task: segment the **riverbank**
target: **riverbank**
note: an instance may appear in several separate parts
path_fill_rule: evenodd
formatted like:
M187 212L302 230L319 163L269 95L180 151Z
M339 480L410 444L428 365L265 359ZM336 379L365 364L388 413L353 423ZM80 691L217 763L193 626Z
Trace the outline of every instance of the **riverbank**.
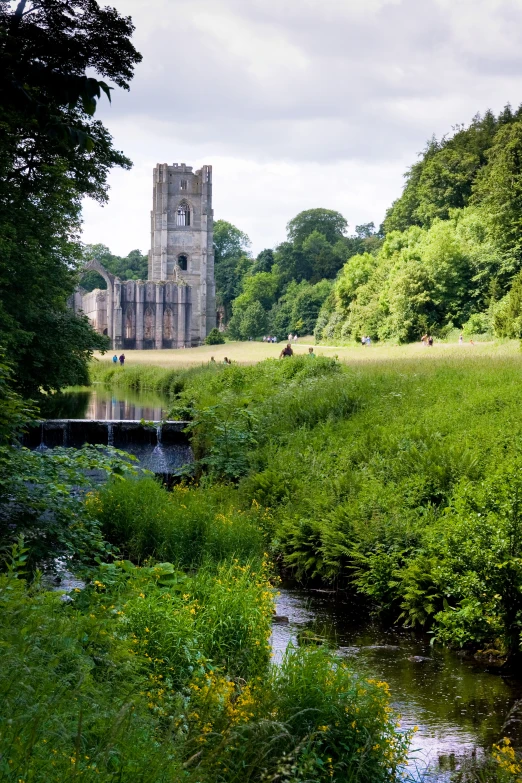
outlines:
M519 444L522 434L521 357L512 344L488 353L435 353L349 365L331 358L302 356L247 365L207 364L189 369L95 363L93 377L106 388L154 390L164 398L169 418L188 419L196 463L184 482L170 494L152 480L122 479L116 463L114 481L66 507L55 545L67 545L70 558L80 552L87 588L71 594L65 603L23 580L24 563L16 552L0 594L6 614L15 618L0 638L8 666L0 668L0 695L5 695L14 723L0 740L6 780L62 781L70 768L87 780L110 780L115 773L154 783L180 778L190 783L257 783L286 775L304 779L396 783L404 761L412 712L401 729L394 724L402 699L396 668L415 689L424 675L456 698L441 698L447 720L459 726L458 694L439 673L447 647L462 648L469 657L484 650L489 661L507 661L519 645L521 558L517 496L521 493ZM332 635L318 624L297 630L288 656L271 667L267 642L275 595L276 568L292 573L304 586L327 588L384 630L367 647L391 647L381 673L362 662L364 643L348 632ZM432 778L512 783L518 775L492 761L485 775L459 778L449 751L448 766ZM474 690L470 659L465 657L467 701L479 711L499 709L495 688L483 700ZM386 643L386 631L394 625L428 632L435 645L404 639ZM13 486L34 492L36 461L64 464L64 454L31 453L31 484L13 476ZM52 481L46 473L35 506L40 514L50 487L60 487L61 504L69 495L66 474ZM503 729L484 720L483 748ZM24 685L14 694L9 689L13 674ZM385 679L391 679L399 698L388 692ZM29 527L33 540L47 542ZM16 768L4 763L14 755Z
M274 521L272 552L301 580L319 580L363 600L382 617L431 630L437 643L469 648L492 659L516 658L519 649L518 624L522 612L517 593L520 578L517 554L510 552L510 540L519 540L519 518L514 505L519 483L519 440L522 435L522 403L519 392L522 358L511 343L496 349L482 347L483 353L449 353L425 362L429 348L419 348L419 358L346 365L324 357L267 361L250 367L210 365L185 371L149 367L95 368L96 377L103 382L158 389L171 397L171 417L190 419L193 446L200 468L211 482L234 481L239 501L246 509L254 502L271 509Z
M197 783L258 783L291 773L294 780L345 781L347 777L366 783L396 783L413 733L399 729L386 684L371 679L349 662L342 662L325 647L290 647L276 666L271 664L269 638L275 598L274 575L266 555L267 512L255 506L247 512L236 509L234 493L228 487L179 487L169 494L152 479L117 480L77 501L72 527L99 531L99 552L90 551L81 530L69 543L67 558L81 564L82 581L62 595L27 577L27 549L22 542L13 546L6 572L0 575L0 609L9 622L0 625L0 694L5 720L0 733L0 774L8 782L55 783L80 778L86 781L140 780L144 783ZM53 453L36 453L36 460L53 462Z

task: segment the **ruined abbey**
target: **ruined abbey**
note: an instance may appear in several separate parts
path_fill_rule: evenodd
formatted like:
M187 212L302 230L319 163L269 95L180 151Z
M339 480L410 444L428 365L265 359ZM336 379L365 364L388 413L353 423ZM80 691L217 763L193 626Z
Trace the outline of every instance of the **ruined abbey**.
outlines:
M86 292L80 288L76 292L73 305L76 312L84 312L98 332L109 335L113 349L147 349L180 348L200 345L216 323L213 240L212 167L207 165L194 172L190 166L174 164L157 164L153 174L153 207L151 213L151 246L148 265L148 281L134 280L123 281L111 274L97 261L90 262L84 270L94 269L105 279L108 288Z

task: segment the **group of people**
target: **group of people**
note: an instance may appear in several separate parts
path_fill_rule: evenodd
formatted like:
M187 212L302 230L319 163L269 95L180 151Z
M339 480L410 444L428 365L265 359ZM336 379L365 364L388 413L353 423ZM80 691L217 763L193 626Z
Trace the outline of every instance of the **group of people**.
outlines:
M370 336L362 336L361 339L361 343L364 347L364 345L370 346L371 344L371 340Z
M119 357L115 354L112 358L112 360L113 364L117 364L119 360L120 365L123 366L125 361L125 355L122 353Z
M434 341L432 336L428 334L424 334L421 339L421 343L426 346L433 346Z
M225 356L223 359L223 364L227 365L231 365L232 363L232 361ZM214 356L212 356L210 360L210 362L216 364L216 362Z
M263 337L263 342L272 343L276 343L278 342L277 337L268 335Z

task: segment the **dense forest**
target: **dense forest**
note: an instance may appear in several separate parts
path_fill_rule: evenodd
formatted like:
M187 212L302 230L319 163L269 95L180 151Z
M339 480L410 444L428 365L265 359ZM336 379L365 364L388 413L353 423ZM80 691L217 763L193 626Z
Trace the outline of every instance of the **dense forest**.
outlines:
M468 335L483 334L513 337L522 335L522 282L519 276L522 265L522 239L520 220L522 205L522 111L506 107L496 118L491 111L476 116L468 127L456 127L450 136L429 141L419 160L408 170L403 194L389 209L378 232L372 223L357 226L353 235L347 235L347 221L337 212L321 209L305 210L288 223L286 241L252 259L248 252L248 237L225 221L216 221L216 278L218 298L231 338L247 339L269 333L284 338L289 331L302 335L314 333L317 340L352 340L368 334L372 339L406 342L418 339L426 332L443 338L456 328Z

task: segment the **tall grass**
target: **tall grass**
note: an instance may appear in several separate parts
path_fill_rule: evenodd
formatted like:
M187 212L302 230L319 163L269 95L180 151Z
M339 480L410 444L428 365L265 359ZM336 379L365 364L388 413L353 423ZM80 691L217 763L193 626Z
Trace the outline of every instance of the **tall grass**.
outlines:
M180 568L190 569L199 567L206 562L216 563L235 557L241 562L261 557L267 544L267 526L270 521L265 511L254 508L244 512L234 506L236 496L228 487L202 488L188 488L180 484L168 493L153 479L143 478L138 480L119 481L107 484L96 493L89 496L87 504L92 514L99 522L106 539L134 562L141 563L148 558L172 562Z
M149 783L183 780L189 783L232 783L277 780L351 781L393 783L406 752L409 736L398 733L385 684L363 678L325 649L289 649L281 667L270 667L268 639L274 595L267 580L267 564L222 563L217 569L204 568L194 574L177 571L168 563L137 567L124 560L100 566L86 589L73 594L73 601L64 604L59 595L28 586L13 572L0 578L0 609L9 622L0 623L0 694L3 719L0 729L0 775L8 783L61 783L75 780L100 781L129 780Z

